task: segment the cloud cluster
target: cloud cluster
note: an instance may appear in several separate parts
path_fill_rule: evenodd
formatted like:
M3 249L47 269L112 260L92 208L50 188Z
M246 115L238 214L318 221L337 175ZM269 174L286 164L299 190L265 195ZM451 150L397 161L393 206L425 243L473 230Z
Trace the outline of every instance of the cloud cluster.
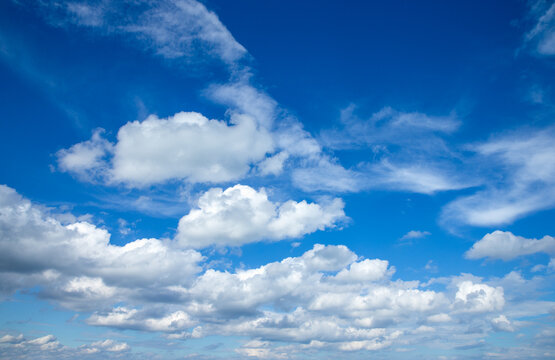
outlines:
M513 317L545 314L553 304L549 302L521 308L507 301L513 298L513 287L531 286L526 280L514 275L491 282L467 275L431 281L427 284L393 278L395 270L386 260L362 258L343 245L317 245L303 254L253 268L222 271L206 267L205 258L197 251L184 249L181 240L139 239L122 246L110 245L108 232L90 224L79 222L64 226L9 188L4 186L0 190L1 278L4 293L40 285L39 295L69 309L92 312L85 322L91 325L163 333L169 339L199 338L213 334L250 337L262 341L237 349L240 354L277 354L324 349L342 351L374 350L417 343L432 333L437 339L448 338L451 343L463 346L469 340L468 331L477 339L489 331L508 331L515 328ZM243 225L255 236L272 234L287 237L319 228L324 217L316 204L287 202L279 206L268 201L265 193L241 185L226 190L212 189L199 200L199 208L184 217L182 225L202 218L208 228L217 223L221 211L249 211L253 206L269 216ZM82 349L91 353L126 350L126 346L103 341ZM11 344L23 341L18 337L6 334L0 342ZM299 222L307 221L303 227L289 226L290 216L298 216ZM342 203L332 204L336 216L343 216ZM295 349L275 348L280 342L290 342ZM45 341L41 345L55 347L52 341ZM483 330L473 332L476 326ZM506 287L511 295L507 298Z
M49 334L38 338L26 339L23 334L15 335L6 334L0 338L0 357L8 359L23 358L45 359L68 358L105 359L110 359L121 358L121 354L125 354L129 357L130 346L124 342L119 342L109 339L98 341L72 348L61 344L54 335Z
M68 301L78 307L99 306L90 304L90 299L96 299L101 303L131 296L143 297L156 296L156 290L161 286L189 285L200 269L199 263L203 260L203 256L192 248L203 248L211 245L232 246L268 239L273 241L296 237L332 226L345 217L341 199L335 199L324 205L312 203L288 201L280 205L270 202L263 190L258 192L250 187L238 185L224 191L217 189L210 190L200 198L199 206L181 219L175 240L163 239L139 239L120 246L112 245L107 231L84 221L64 225L6 186L0 186L0 270L2 278L2 292L9 293L20 287L31 287L39 283L49 283L42 296L49 298L59 298L62 303ZM240 221L224 221L230 213L234 214Z

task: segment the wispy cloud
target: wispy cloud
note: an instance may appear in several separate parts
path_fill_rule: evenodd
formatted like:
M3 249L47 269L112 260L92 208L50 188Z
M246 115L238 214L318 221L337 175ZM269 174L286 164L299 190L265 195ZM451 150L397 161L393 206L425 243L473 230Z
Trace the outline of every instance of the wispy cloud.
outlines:
M412 230L404 234L400 239L400 241L406 241L423 238L428 236L432 234L431 233L427 231Z
M536 20L535 26L525 35L525 42L534 46L536 53L540 55L549 56L555 55L555 3L540 0L533 3L531 14Z
M125 34L133 41L139 43L142 48L151 50L156 54L169 59L181 59L185 61L193 61L194 57L200 54L208 54L231 66L247 54L245 48L238 42L234 38L225 26L221 23L216 14L209 10L200 2L193 0L167 0L155 2L146 0L134 1L123 1L100 0L96 1L39 2L45 15L51 24L58 26L80 26L94 29L102 34Z
M490 175L485 189L479 191L474 194L460 198L452 202L445 207L442 214L442 220L446 223L455 224L455 223L479 226L486 226L510 223L528 214L540 210L555 207L555 128L551 127L544 129L522 129L512 133L493 136L489 141L471 147L490 168Z

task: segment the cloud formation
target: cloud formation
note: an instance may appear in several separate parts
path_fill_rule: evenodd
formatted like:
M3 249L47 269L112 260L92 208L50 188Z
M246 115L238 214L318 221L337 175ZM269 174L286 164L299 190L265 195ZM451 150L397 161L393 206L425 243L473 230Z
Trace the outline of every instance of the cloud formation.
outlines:
M337 198L322 204L309 203L305 201L297 202L290 200L281 204L270 202L264 189L258 191L248 186L236 185L225 190L217 188L209 190L198 199L198 206L180 219L176 239L182 247L203 248L213 245L228 246L239 246L249 243L264 240L275 241L285 239L298 238L318 230L334 227L336 223L346 219L343 209L344 205L342 200Z
M224 271L206 267L205 258L195 250L183 250L181 240L139 239L122 246L110 245L107 231L83 222L63 225L8 187L2 186L0 190L1 276L4 294L40 285L38 295L69 309L92 312L86 321L89 325L163 333L169 339L201 338L210 335L245 336L266 341L239 348L238 352L277 354L311 350L347 351L376 350L421 341L431 333L439 339L449 337L451 342L463 346L468 337L465 333L478 326L495 330L510 331L513 317L543 314L554 304L548 302L517 310L519 303L513 303L513 286L533 286L528 281L514 275L489 283L469 275L434 280L427 284L393 278L395 270L387 260L362 258L343 245L316 245L299 256L290 257L257 267ZM203 217L208 217L196 225L197 229L217 223L222 211L248 211L252 208L268 217L244 224L247 238L265 235L296 236L322 226L324 207L315 204L288 202L280 205L270 202L264 192L239 185L225 190L217 189L207 192L199 202L199 208L184 217L183 227ZM80 349L91 353L124 351L127 346L102 341ZM335 216L343 217L342 203L331 201L330 223ZM22 342L21 338L8 334L0 338L0 343L11 344ZM55 346L51 340L35 340L34 346ZM222 233L201 235L214 239L233 236ZM275 347L281 342L289 342L293 348L286 349ZM509 288L509 299L505 294L505 287ZM306 225L297 227L297 221Z
M465 257L469 259L478 259L482 258L499 259L506 261L514 259L518 257L538 253L545 253L553 257L555 256L555 238L549 236L545 236L540 239L529 239L519 236L517 236L510 232L506 232L497 230L491 233L487 234L480 240L473 245L472 248L465 253Z
M525 42L533 44L538 55L551 56L555 55L555 3L549 4L549 2L537 1L533 4L531 13L536 19L536 23L532 30L529 31L525 36Z
M461 123L455 114L444 116L433 116L418 112L402 112L387 106L371 115L369 119L361 119L355 114L356 106L350 105L340 113L340 128L322 131L319 138L323 145L334 150L348 150L368 148L372 151L372 158L362 162L349 178L357 182L357 186L350 186L356 190L364 189L366 190L383 189L429 194L442 191L461 189L470 186L472 181L463 178L452 162L458 155L447 146L444 138L457 130Z
M488 164L495 163L503 165L494 169L485 188L471 195L459 198L450 203L443 209L442 218L445 223L461 223L476 226L490 226L510 223L530 213L540 210L552 208L555 204L555 128L551 127L544 129L523 129L517 132L493 136L489 141L470 147Z
M61 169L81 175L86 174L101 174L105 183L122 183L134 187L142 187L174 180L185 180L192 183L200 182L217 183L232 181L243 177L251 170L251 165L264 159L274 148L274 142L269 132L259 126L251 117L244 115L235 115L229 125L225 121L211 120L196 112L181 112L165 119L152 115L143 121L129 122L119 129L116 143L112 145L95 133L92 139L58 152L58 162ZM102 162L97 159L104 155L107 148L113 149L113 156L109 162Z
M209 10L200 2L193 0L166 0L153 3L149 1L122 1L102 0L98 1L39 2L51 23L58 26L64 26L75 25L94 29L103 34L124 34L130 37L143 48L148 49L165 58L172 59L180 58L189 61L193 61L193 57L200 54L212 56L230 65L238 61L247 54L246 49L238 42L234 38L215 13Z
M70 358L103 359L114 359L121 358L122 354L126 354L127 359L134 356L128 352L132 348L126 343L108 339L93 342L89 344L84 344L77 347L69 347L60 343L55 336L51 334L40 337L28 339L22 334L15 336L7 334L0 338L0 357L13 359L18 358L49 359Z

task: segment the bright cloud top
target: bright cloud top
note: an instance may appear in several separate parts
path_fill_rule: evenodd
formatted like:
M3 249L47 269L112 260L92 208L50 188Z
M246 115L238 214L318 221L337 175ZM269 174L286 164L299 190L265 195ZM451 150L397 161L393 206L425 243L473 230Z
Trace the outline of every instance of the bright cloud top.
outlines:
M274 241L291 238L297 238L315 231L335 226L337 222L345 219L344 204L341 199L334 199L322 204L309 203L305 201L297 202L290 200L281 204L274 203L269 200L264 190L257 191L250 187L241 185L236 185L225 190L217 188L210 190L202 195L198 201L198 207L180 219L176 239L183 247L202 248L212 245L231 246L237 246L262 240Z
M130 122L120 128L117 135L118 141L112 145L95 133L92 139L58 152L58 159L61 169L81 175L86 174L102 174L106 183L124 183L130 186L142 187L171 180L186 180L193 183L198 182L218 183L240 179L248 173L253 163L263 160L266 154L274 150L274 142L269 132L258 126L255 120L245 115L234 115L231 125L221 121L208 119L199 113L189 112L181 112L162 120L153 114L143 121ZM110 161L100 161L112 152L113 156Z
M514 259L518 257L538 253L545 253L555 258L555 238L549 236L545 236L540 239L529 239L515 235L510 232L498 231L487 234L480 240L473 245L471 249L466 252L465 256L470 259L488 258L493 259L501 259L507 261Z

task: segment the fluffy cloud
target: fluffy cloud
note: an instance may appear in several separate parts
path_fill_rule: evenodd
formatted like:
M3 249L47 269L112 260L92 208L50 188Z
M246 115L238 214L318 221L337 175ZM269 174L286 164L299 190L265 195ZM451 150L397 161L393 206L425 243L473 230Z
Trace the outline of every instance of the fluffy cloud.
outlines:
M492 233L487 234L480 240L473 245L471 249L466 252L465 256L470 259L488 258L493 259L501 259L506 261L511 260L517 257L542 252L555 257L555 238L549 236L545 236L540 239L529 239L515 235L510 232L505 232L497 230Z
M8 337L16 339L7 343L0 342L0 358L25 358L48 359L73 358L100 359L106 359L121 358L122 353L126 353L127 358L133 358L132 354L129 354L130 346L124 342L119 342L109 339L98 341L72 348L61 344L54 335L49 334L44 336L26 340L22 333L17 336L9 335L4 335L2 339Z
M201 248L213 245L238 246L248 243L263 240L278 240L290 238L297 238L309 233L331 227L338 221L345 219L345 215L343 210L344 204L340 199L335 199L323 204L307 203L306 201L296 202L291 200L281 204L271 202L263 189L259 191L245 185L238 185L224 190L217 188L210 190L202 195L198 201L198 209L191 210L189 214L180 219L176 238L183 247Z
M147 185L171 179L186 179L191 182L222 182L235 180L244 176L250 169L249 165L262 159L273 150L273 142L269 133L258 127L257 123L249 116L234 116L231 126L222 121L210 120L197 113L180 113L163 120L153 115L143 121L129 123L120 128L114 154L112 172L114 181L140 185Z
M106 167L106 157L113 152L113 145L102 137L102 130L98 129L94 131L90 140L76 144L67 149L63 149L57 152L58 164L61 171L73 173L83 179L103 178L106 174L102 173Z
M489 226L509 223L528 214L539 210L551 208L555 205L555 128L551 127L543 130L523 130L516 133L497 136L492 137L488 142L470 147L489 164L495 162L504 166L496 169L489 177L495 181L491 181L486 188L474 194L457 199L446 206L442 213L442 222L447 223L459 223L477 226Z
M505 302L504 297L503 288L499 287L494 288L485 284L476 284L471 281L463 281L458 284L458 290L455 297L455 306L459 311L470 312L490 312L502 309Z
M207 182L212 183L225 182L241 178L247 174L252 164L261 160L274 149L273 139L267 131L259 127L251 117L244 115L237 115L232 118L232 123L228 125L225 121L210 120L198 113L190 112L180 112L166 119L161 119L153 115L141 122L137 121L128 123L119 129L117 143L113 145L113 157L110 164L96 160L100 154L104 154L107 142L98 140L98 134L93 135L93 139L73 146L69 149L58 152L58 161L61 169L81 175L85 173L102 173L107 175L106 182L111 183L124 183L131 186L142 187L174 179L192 182ZM77 161L73 159L84 159L87 161Z
M489 331L509 331L513 323L507 319L548 313L553 306L552 302L515 303L514 294L536 283L514 275L488 282L469 275L452 278L430 280L429 284L393 279L395 270L386 260L362 258L343 245L315 245L303 254L253 268L225 271L213 269L206 263L200 268L204 258L196 251L182 249L176 240L139 239L122 246L111 245L106 231L82 222L63 225L4 185L0 192L1 283L5 291L39 286L38 295L69 309L92 312L85 321L90 325L162 333L169 339L195 339L211 335L243 336L264 341L245 344L238 352L278 357L304 351L369 351L428 341L431 333L436 339L465 347L472 338L476 341ZM266 200L265 193L238 185L225 191L208 192L206 202L212 196L220 202L220 209L246 195L242 206L267 205L275 211L264 229L274 228L267 225L289 212ZM106 341L96 342L73 350L62 347L52 336L29 340L26 351L75 351L92 356L127 351L127 344ZM0 350L9 358L17 350L11 346L27 340L12 334L0 336ZM274 227L280 231L291 227L282 224ZM505 297L505 287L509 288L510 300ZM301 226L295 233L310 228ZM289 342L288 346L278 346L282 342Z
M44 213L41 209L33 205L10 188L2 185L0 191L0 275L3 280L2 290L8 292L22 286L26 287L38 283L48 283L57 288L51 293L62 297L70 303L86 306L89 299L111 298L114 294L114 286L130 289L167 284L186 284L192 276L200 270L198 264L203 258L201 254L195 251L174 248L169 241L154 239L141 239L119 246L110 244L110 234L106 231L86 222L79 222L63 226L60 222Z

